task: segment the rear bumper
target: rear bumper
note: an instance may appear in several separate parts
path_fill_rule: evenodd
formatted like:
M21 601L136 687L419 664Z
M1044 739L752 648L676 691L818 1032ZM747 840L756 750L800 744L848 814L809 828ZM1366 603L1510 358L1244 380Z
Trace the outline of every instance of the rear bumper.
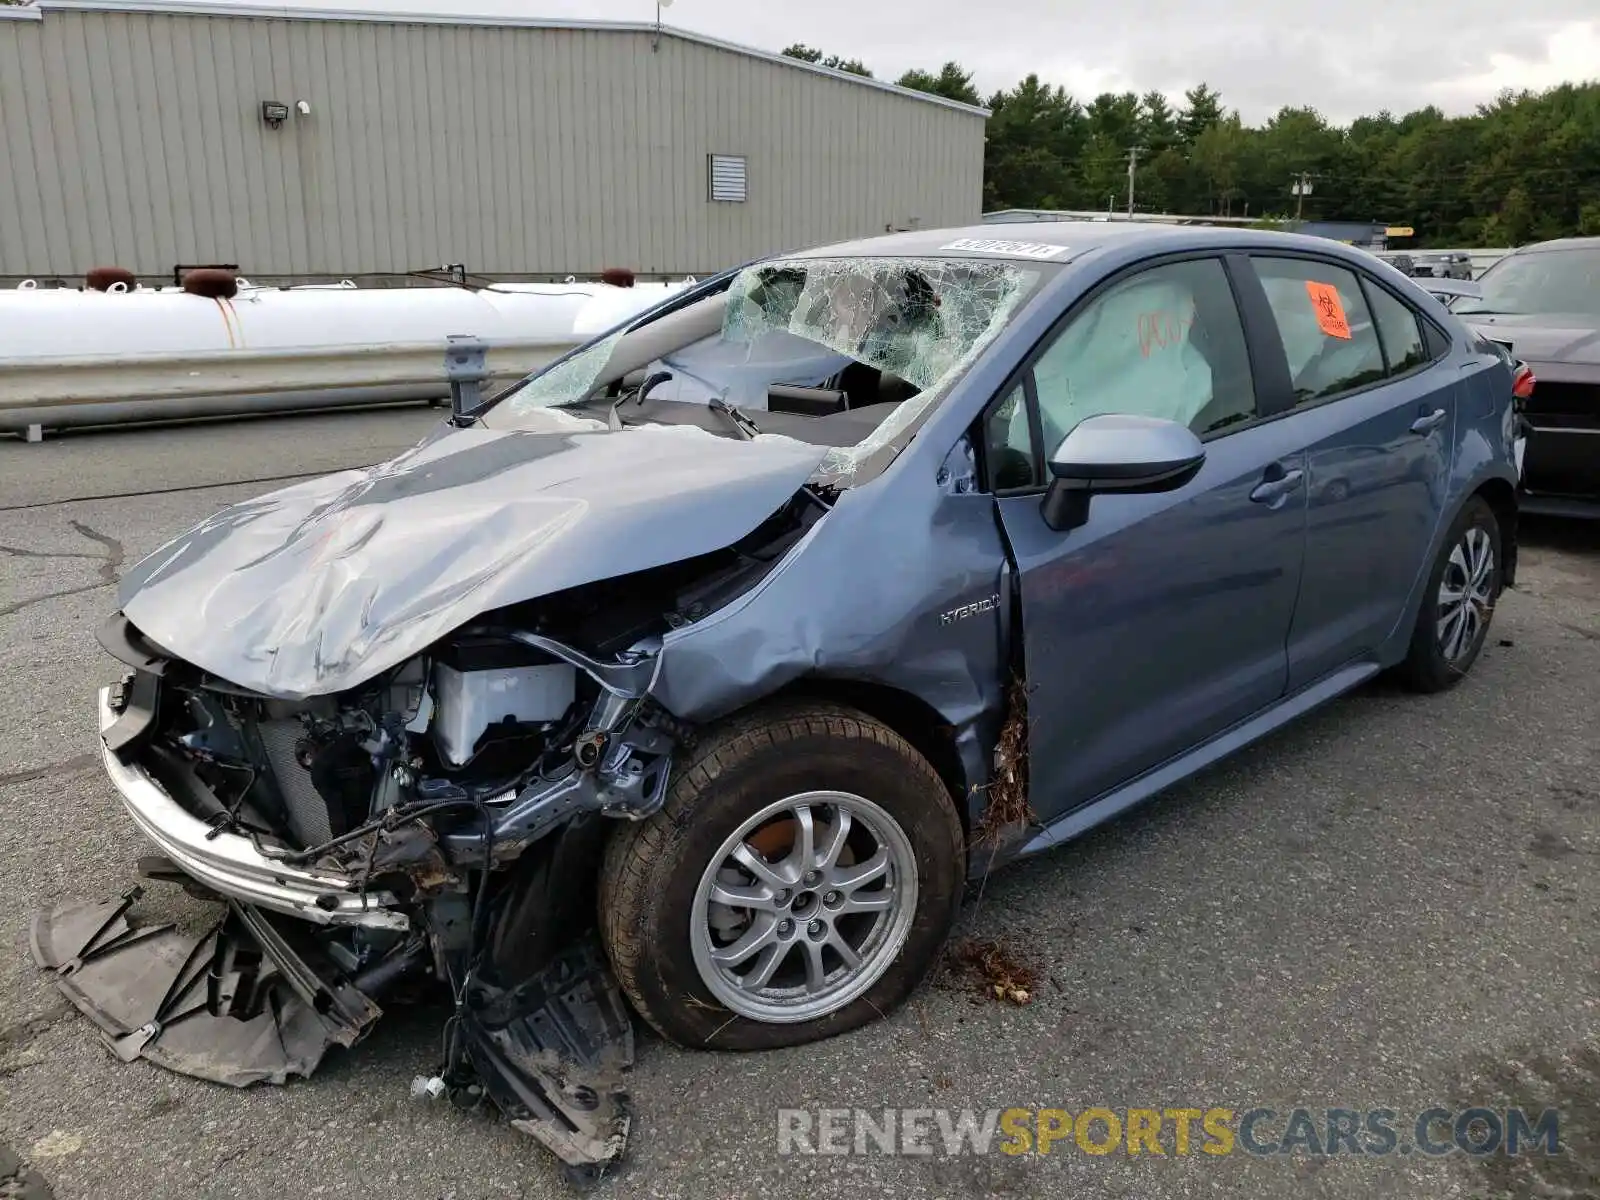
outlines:
M1523 493L1519 500L1522 511L1535 514L1586 517L1600 516L1600 427L1588 428L1572 424L1545 423L1549 418L1533 417L1523 474Z
M1524 493L1519 496L1519 510L1523 515L1549 516L1581 519L1600 520L1600 495L1590 498L1540 495Z
M104 766L128 813L143 834L179 868L212 891L249 905L319 924L406 930L410 924L391 892L362 893L356 880L338 874L292 866L262 854L248 837L219 831L190 813L131 755L127 762L105 740L121 716L112 705L112 688L99 691L99 725Z

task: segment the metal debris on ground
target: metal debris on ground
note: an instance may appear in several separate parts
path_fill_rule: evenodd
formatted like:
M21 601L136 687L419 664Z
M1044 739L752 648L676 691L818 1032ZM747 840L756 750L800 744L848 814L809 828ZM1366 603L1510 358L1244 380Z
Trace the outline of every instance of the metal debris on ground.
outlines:
M53 1192L42 1176L25 1162L22 1157L3 1144L0 1144L0 1197L4 1200L53 1200Z
M947 978L962 986L975 988L978 994L997 1001L1023 1006L1031 1003L1038 976L1036 970L1025 962L1016 946L1007 939L960 938L952 943L946 953L945 970Z

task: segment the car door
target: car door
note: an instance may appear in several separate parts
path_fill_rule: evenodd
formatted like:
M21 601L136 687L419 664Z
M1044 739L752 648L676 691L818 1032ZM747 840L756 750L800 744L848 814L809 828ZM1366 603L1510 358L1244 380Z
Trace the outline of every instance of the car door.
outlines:
M1193 257L1150 265L1111 281L1073 311L1036 349L1010 391L990 409L984 431L985 457L1019 584L1030 725L1029 792L1036 816L1047 823L1268 706L1284 693L1287 668L1285 645L1297 592L1304 540L1304 462L1292 435L1278 422L1264 420L1228 269L1219 257ZM1088 416L1114 412L1167 417L1191 426L1205 440L1206 460L1195 478L1178 490L1159 494L1095 496L1084 525L1064 532L1049 527L1040 511L1045 458L1073 426Z
M1445 511L1460 382L1457 371L1437 367L1419 313L1376 281L1340 264L1314 257L1254 256L1250 259L1280 338L1273 350L1284 354L1296 405L1282 422L1294 430L1308 469L1307 539L1301 591L1289 637L1289 688L1295 690L1346 664L1372 656L1400 621Z

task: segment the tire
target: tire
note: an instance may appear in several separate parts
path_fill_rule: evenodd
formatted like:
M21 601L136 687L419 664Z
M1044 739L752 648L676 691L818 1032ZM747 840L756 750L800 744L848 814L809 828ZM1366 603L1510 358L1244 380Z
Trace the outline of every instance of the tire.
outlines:
M638 1014L666 1038L683 1046L744 1051L800 1045L843 1033L885 1015L903 1002L935 964L960 907L965 872L964 836L948 790L936 771L898 734L862 713L830 703L792 702L754 710L701 737L690 759L676 772L662 810L644 822L620 827L609 841L601 871L599 904L601 937L619 982ZM802 994L780 1012L764 989L751 1000L708 960L711 953L725 950L719 919L753 936L785 937L772 987L819 962L817 998ZM782 840L789 843L759 851L774 871L798 871L802 824L814 828L815 863L825 859L842 810L855 812L835 870L810 890L778 891L734 863L726 848ZM766 905L738 910L711 902L710 889L731 880L766 890ZM875 840L890 867L871 883L825 891L828 881L879 860ZM820 927L827 941L861 939L855 968L838 951L804 944ZM857 891L882 914L832 911L858 901ZM790 806L758 827L743 828L780 802ZM833 793L838 805L806 793ZM771 1010L740 1013L730 1004ZM788 991L806 992L804 977Z
M1481 496L1470 497L1455 520L1430 573L1407 656L1396 672L1401 681L1413 690L1426 693L1442 692L1458 684L1474 663L1486 639L1503 583L1502 543L1498 521L1491 507ZM1441 600L1441 590L1448 574L1452 582L1472 582L1462 574L1474 559L1473 546L1483 547L1485 537L1490 557L1488 570L1478 591L1480 601L1461 605L1466 612L1461 620L1468 625L1453 653L1449 653L1455 624L1449 617L1456 607Z

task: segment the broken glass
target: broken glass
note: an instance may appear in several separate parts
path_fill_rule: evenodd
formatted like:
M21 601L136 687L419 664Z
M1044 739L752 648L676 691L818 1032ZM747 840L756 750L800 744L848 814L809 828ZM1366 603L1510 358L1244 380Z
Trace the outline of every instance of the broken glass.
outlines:
M875 455L892 458L894 444L924 415L955 379L998 334L1041 277L1038 269L1005 261L888 257L880 258L802 258L764 262L737 273L722 298L721 329L707 337L703 325L675 345L653 345L641 352L652 318L613 333L527 381L506 399L509 413L518 417L532 410L581 403L634 367L652 373L664 370L668 378L651 393L655 399L706 403L713 398L748 409L764 408L769 384L816 386L854 360L907 383L918 392L895 408L861 443L829 452L819 472L830 482L845 484Z
M887 447L928 410L944 390L997 335L1040 277L1038 272L1009 262L912 258L818 258L761 264L739 273L730 287L723 331L724 339L753 345L775 330L797 335L913 384L920 392L897 407L869 436L855 446L830 450L818 472L833 482L846 485L859 467Z
M529 379L519 387L509 402L511 412L519 414L546 407L579 402L588 397L599 381L617 346L630 330L625 327L591 344Z

